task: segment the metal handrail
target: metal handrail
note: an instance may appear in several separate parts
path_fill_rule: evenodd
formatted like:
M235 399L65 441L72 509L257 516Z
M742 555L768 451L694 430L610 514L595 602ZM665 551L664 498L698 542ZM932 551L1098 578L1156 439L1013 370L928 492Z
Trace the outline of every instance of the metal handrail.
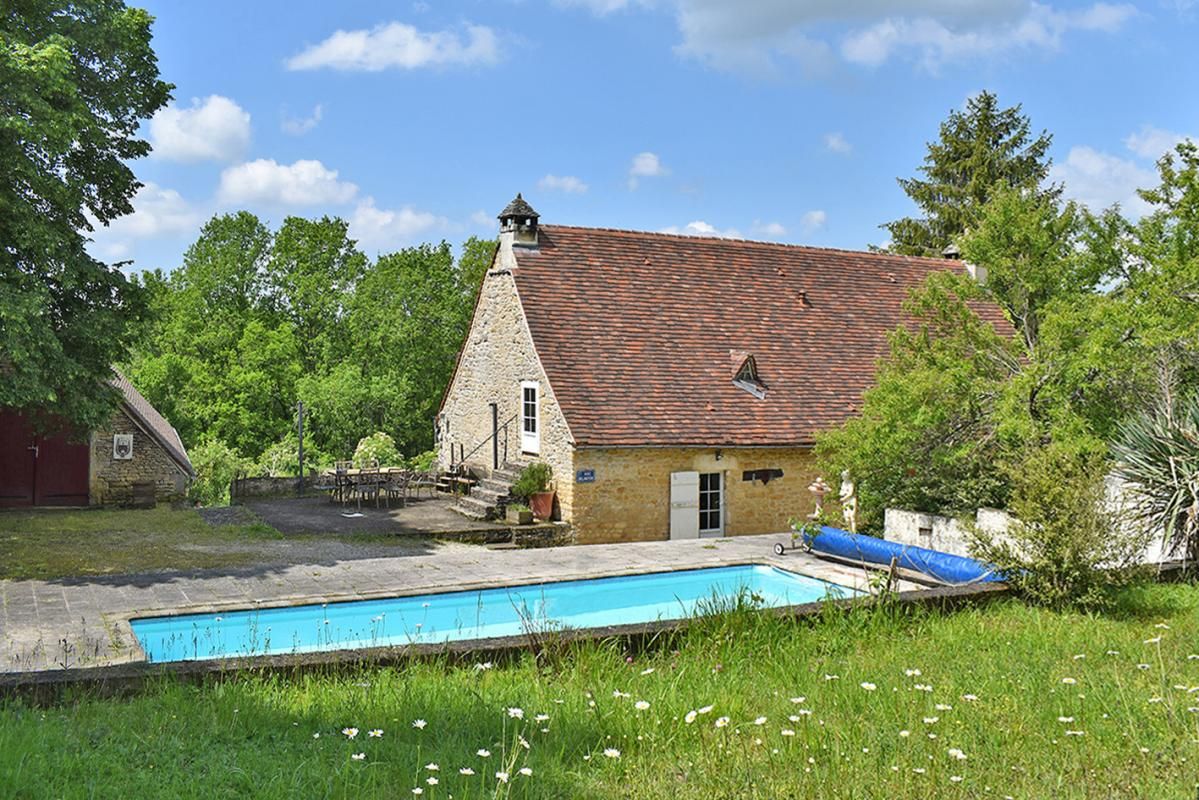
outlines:
M492 441L502 431L504 432L505 464L507 460L507 435L508 425L516 419L520 412L515 413L502 423L497 425L495 429L490 435L480 442L468 453L463 454L456 463L451 460L451 472L455 472L462 467L466 460L475 454L485 445Z

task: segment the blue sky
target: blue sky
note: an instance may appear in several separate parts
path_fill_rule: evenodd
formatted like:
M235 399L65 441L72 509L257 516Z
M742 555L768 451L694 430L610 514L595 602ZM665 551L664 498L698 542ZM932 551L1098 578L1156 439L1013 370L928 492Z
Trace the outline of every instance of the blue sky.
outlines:
M1072 197L1097 207L1120 201L1132 215L1141 210L1133 189L1152 182L1154 159L1181 137L1199 134L1199 107L1192 94L1199 75L1199 0L1142 3L971 0L492 0L488 2L144 2L155 18L154 43L164 79L176 84L174 103L143 128L156 152L133 166L145 186L135 200L136 213L95 234L94 253L107 260L132 260L131 269L174 268L207 217L246 207L276 225L287 215L342 215L370 255L419 242L494 234L496 213L520 190L548 223L695 232L856 249L886 241L879 224L913 211L894 178L913 174L944 116L980 89L995 91L1005 105L1020 103L1035 125L1054 133L1054 173Z

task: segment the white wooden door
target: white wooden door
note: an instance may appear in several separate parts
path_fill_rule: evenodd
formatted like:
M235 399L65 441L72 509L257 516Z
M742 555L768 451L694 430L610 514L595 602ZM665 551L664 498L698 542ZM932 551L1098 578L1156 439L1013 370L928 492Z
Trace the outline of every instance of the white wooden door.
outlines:
M670 515L670 539L699 538L699 473L694 471L676 472L671 474Z
M521 411L520 415L521 427L521 449L523 453L540 454L539 415L539 383L526 381L521 383Z

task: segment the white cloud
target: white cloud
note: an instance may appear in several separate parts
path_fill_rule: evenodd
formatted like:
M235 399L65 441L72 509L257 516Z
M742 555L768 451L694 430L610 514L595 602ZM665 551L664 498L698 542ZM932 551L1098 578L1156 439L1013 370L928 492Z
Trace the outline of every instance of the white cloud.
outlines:
M367 197L359 203L350 217L349 225L351 235L367 248L379 249L408 244L427 231L437 228L444 229L450 224L446 218L424 211L420 211L406 205L398 209L384 209L377 207L373 197Z
M287 60L286 65L289 70L306 70L328 68L339 70L376 72L391 68L412 69L427 67L461 66L495 64L500 58L499 38L490 27L475 25L465 25L465 37L450 30L425 32L404 23L392 22L379 25L369 30L337 31L326 39Z
M538 187L543 190L558 191L569 193L585 193L589 188L587 184L580 179L574 176L558 176L551 174L546 174L538 183Z
M797 66L808 75L831 70L838 56L831 45L839 43L839 58L855 64L877 65L896 55L914 55L919 63L930 69L947 60L989 56L1017 48L1057 49L1064 34L1070 31L1114 32L1138 12L1132 4L1101 2L1069 10L1058 10L1035 0L824 0L743 0L733 3L722 0L666 0L657 4L673 10L682 40L675 50L683 56L699 59L718 68L757 73L780 74ZM600 14L636 5L651 6L655 3L614 0L571 0L570 5L583 5Z
M1173 150L1176 145L1193 137L1160 129L1150 125L1143 125L1140 130L1131 134L1125 139L1125 143L1129 150L1144 158L1155 160L1159 158L1169 150Z
M658 155L651 152L642 152L633 157L628 173L628 185L630 189L637 189L640 178L649 177L657 177L669 174L669 170L662 164Z
M1051 166L1049 181L1064 184L1064 195L1098 211L1118 202L1123 211L1134 218L1142 215L1150 209L1149 205L1136 194L1136 189L1156 186L1157 178L1155 172L1131 161L1085 146L1076 146L1071 148L1065 161Z
M599 16L603 16L629 7L631 4L630 0L556 0L557 5L570 7L575 6L584 8Z
M763 222L755 220L752 227L753 233L757 236L764 238L776 239L781 238L787 235L787 229L781 223L775 222Z
M1026 49L1052 51L1059 49L1063 35L1074 30L1113 33L1137 12L1133 6L1098 3L1078 11L1060 11L1032 2L1026 15L998 25L960 27L934 17L904 18L888 18L851 33L843 40L841 51L846 61L874 68L900 54L910 55L925 68L935 72L942 63L999 54L1006 51Z
M293 206L347 203L358 193L356 184L338 180L338 172L327 168L318 160L299 160L290 165L281 165L271 159L259 159L226 168L221 174L218 196L223 202L236 204L259 203Z
M681 227L677 226L671 226L661 229L662 233L682 235L724 238L743 238L740 232L734 228L721 230L703 220L695 220Z
M472 213L469 218L470 223L477 227L495 229L498 225L495 217L480 209Z
M149 137L155 157L174 161L193 162L208 160L227 161L239 158L249 145L251 135L250 114L229 98L217 95L212 95L203 99L193 98L191 107L183 109L174 103L158 111L149 121Z
M115 260L127 257L134 241L197 231L201 221L201 214L175 190L163 188L152 182L148 182L139 188L132 200L133 213L116 219L107 226L101 227L92 218L94 247L101 257Z
M840 154L848 154L853 150L852 146L840 132L830 132L824 136L824 141L826 149L832 152Z
M802 231L807 234L813 233L825 227L827 223L827 213L823 210L818 209L811 210L803 214L800 220L800 226Z
M303 135L310 131L318 125L322 119L323 115L323 110L322 105L317 104L310 115L306 117L296 118L285 116L281 124L282 131L290 135L297 136Z

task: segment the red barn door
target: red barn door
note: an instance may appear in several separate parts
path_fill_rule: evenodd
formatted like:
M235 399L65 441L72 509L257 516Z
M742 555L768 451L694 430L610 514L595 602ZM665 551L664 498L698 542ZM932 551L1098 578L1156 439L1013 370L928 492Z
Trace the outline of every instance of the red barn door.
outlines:
M33 504L36 460L35 453L36 442L30 426L22 415L14 411L0 409L0 506L27 506Z
M89 463L90 449L86 438L81 442L67 432L39 437L35 475L35 506L87 506L89 498Z
M89 469L90 449L85 436L81 438L66 432L35 436L27 420L18 413L6 410L0 412L0 506L56 505L63 506L87 506L89 499Z

